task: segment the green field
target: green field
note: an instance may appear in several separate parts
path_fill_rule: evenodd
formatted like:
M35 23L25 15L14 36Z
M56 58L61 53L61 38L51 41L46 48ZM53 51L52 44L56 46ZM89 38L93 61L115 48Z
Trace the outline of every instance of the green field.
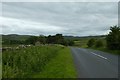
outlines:
M103 46L102 47L98 47L98 48L94 46L93 47L89 47L87 46L87 42L90 41L88 40L92 38L82 38L77 41L73 41L75 42L75 46L83 48L87 48L90 49L88 48L93 49L101 51L106 52L113 54L118 54L116 55L120 54L120 50L111 50L106 48L106 42L105 38L100 37L102 38L96 38L98 37L95 38L93 39L100 40L103 42Z
M5 51L2 53L3 65L2 64L3 70L2 68L3 73L2 77L5 78L75 78L76 76L76 72L74 67L72 57L69 48L64 46L58 45L48 45L46 46L34 46L26 48L25 48L18 50L9 51Z
M86 43L88 42L89 38L82 38L76 41L74 41L75 44L73 45L80 47L85 47L86 49L87 45Z

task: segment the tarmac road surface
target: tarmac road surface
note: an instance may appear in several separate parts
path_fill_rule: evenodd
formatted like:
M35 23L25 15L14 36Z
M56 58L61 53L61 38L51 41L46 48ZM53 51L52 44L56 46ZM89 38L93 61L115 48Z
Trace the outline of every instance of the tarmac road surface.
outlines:
M70 46L73 57L76 69L78 73L78 78L118 78L118 56L116 55L114 55L100 51L88 49L73 47L71 47Z

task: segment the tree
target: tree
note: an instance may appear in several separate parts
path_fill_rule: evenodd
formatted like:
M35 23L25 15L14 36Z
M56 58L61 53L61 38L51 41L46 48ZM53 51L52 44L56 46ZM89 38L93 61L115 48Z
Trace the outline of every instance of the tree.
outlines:
M68 46L68 41L64 39L61 44L67 46Z
M55 42L55 38L54 40L55 36L51 36L50 34L47 38L47 43L50 44L50 43L54 44Z
M32 36L28 38L25 42L27 44L31 44L35 45L35 42L38 41L38 37L36 36Z
M69 39L64 39L61 43L62 45L69 46L73 46L74 45L74 41Z
M63 34L57 34L53 36L49 35L47 38L47 43L58 44L62 44L62 43L64 39L62 35Z
M93 38L89 40L87 44L89 46L87 47L92 47L95 43L95 39Z
M110 31L108 35L106 36L107 48L115 50L116 48L116 50L120 50L120 27L114 26L112 27L110 27Z
M44 35L40 35L38 38L38 41L43 44L46 44L46 37Z
M55 37L55 43L58 44L62 44L62 42L64 39L62 35L63 34L56 34Z
M96 47L102 47L103 46L103 42L101 40L97 40L95 46Z
M68 44L69 46L73 46L74 45L74 41L72 40L68 40Z

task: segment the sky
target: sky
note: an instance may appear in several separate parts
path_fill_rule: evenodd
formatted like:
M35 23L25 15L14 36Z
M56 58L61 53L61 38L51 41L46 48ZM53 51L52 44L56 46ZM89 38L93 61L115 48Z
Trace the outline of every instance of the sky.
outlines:
M116 2L2 2L2 14L0 17L0 25L2 25L2 34L12 34L31 35L53 35L59 33L70 36L78 36L103 35L108 34L110 26L113 26L118 24L118 3Z

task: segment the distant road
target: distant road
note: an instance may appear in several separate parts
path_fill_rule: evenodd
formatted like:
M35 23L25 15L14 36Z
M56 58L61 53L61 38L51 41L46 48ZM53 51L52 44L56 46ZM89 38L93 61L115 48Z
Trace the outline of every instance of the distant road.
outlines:
M116 55L114 55L106 53L99 51L89 49L85 49L81 48L71 47L72 54L74 59L75 66L78 72L78 77L81 78L118 78L118 56Z

